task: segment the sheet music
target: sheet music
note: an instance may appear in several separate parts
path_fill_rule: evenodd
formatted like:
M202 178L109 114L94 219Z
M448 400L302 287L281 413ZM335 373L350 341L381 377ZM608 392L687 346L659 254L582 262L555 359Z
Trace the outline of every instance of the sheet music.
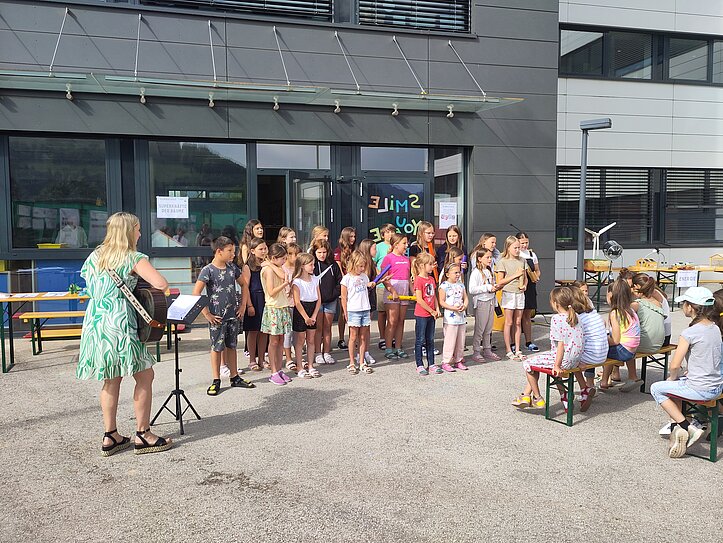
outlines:
M201 296L183 295L179 295L173 303L168 307L167 318L170 320L182 321L201 298Z
M36 293L18 293L16 294L12 294L13 298L33 298L38 296L38 294Z
M44 299L46 297L50 298L51 297L63 297L68 295L70 293L66 292L48 292L43 295Z

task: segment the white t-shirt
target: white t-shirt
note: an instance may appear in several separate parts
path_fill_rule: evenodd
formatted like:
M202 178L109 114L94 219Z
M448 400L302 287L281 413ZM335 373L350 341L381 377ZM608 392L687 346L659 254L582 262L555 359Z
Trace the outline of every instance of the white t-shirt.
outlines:
M342 279L341 284L347 288L347 312L365 311L369 311L371 307L370 304L367 286L370 281L366 274L362 274L357 276L346 274Z
M311 281L305 281L298 277L293 280L293 285L299 289L300 301L305 302L316 302L318 299L318 290L319 280L318 276L311 275Z

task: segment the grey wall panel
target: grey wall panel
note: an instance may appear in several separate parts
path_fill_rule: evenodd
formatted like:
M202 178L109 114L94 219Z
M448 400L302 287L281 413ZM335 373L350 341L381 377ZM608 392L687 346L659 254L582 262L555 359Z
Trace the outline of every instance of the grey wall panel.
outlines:
M473 188L476 201L495 202L505 205L513 205L523 200L528 203L537 204L555 204L555 194L556 180L555 176L534 175L475 175Z
M557 68L544 68L489 65L469 65L470 71L487 93L493 96L505 95L510 96L516 96L520 93L534 91L542 94L550 89L550 84L554 82L554 86L551 94L556 94L557 82ZM445 62L431 62L429 66L430 73L431 89L439 93L452 93L459 88L470 88L470 78L466 72L458 70L450 70Z
M557 105L557 94L548 94L515 93L514 97L523 99L524 100L513 105L492 110L481 114L485 118L517 120L524 120L528 119L557 121L556 109ZM535 81L533 90L537 89L539 84ZM533 87L533 83L529 86Z
M472 173L477 174L529 175L555 175L556 150L549 148L538 148L474 147L472 155Z
M463 145L472 145L490 147L515 147L556 148L556 139L555 134L556 124L554 120L521 119L517 120L501 120L487 117L483 112L481 116L470 114L458 114L452 119L448 119L445 114L441 112L437 114L430 114L430 143L438 145L453 141ZM511 108L518 107L518 104L508 106Z
M558 48L557 42L543 41L537 41L533 43L527 40L481 37L477 40L450 39L462 59L468 66L481 64L515 66L524 67L544 67L558 69L558 60L557 56ZM429 56L431 61L447 63L451 69L453 65L457 65L463 72L465 70L446 41L430 39L429 50Z
M500 7L512 9L519 9L529 11L544 11L558 13L558 0L538 0L534 2L530 2L529 0L474 0L473 4L474 9L478 9L488 7Z
M483 230L496 228L506 233L514 233L508 224L512 223L530 232L549 231L550 204L530 204L518 201L516 205L500 205L495 202L474 204L473 217L483 217ZM540 246L539 248L544 257L550 257L549 247ZM498 237L498 247L502 250L503 240Z
M284 106L277 112L272 110L271 105L247 104L243 106L234 106L230 108L230 137L235 138L270 140L351 143L368 143L410 145L426 145L428 140L427 117L423 114L410 115L403 117L392 117L389 112L369 110L362 114L352 111L346 112L342 106L342 114L334 114L330 108L322 109L296 106L287 110Z
M513 38L527 40L538 40L556 42L558 38L558 15L556 11L552 12L490 7L481 7L474 10L473 30L476 34L488 37L494 37ZM530 7L534 7L534 3L530 3Z

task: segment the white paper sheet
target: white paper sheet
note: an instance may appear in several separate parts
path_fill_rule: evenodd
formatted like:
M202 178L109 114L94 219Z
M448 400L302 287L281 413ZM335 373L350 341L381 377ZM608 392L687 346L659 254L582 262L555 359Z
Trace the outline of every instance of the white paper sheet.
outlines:
M68 292L48 292L43 295L43 296L48 298L53 297L62 297L66 296L70 293Z
M13 294L13 298L30 298L37 297L39 293L16 293L18 294Z
M201 297L200 296L186 295L179 295L168 308L167 315L168 320L183 320L185 317Z

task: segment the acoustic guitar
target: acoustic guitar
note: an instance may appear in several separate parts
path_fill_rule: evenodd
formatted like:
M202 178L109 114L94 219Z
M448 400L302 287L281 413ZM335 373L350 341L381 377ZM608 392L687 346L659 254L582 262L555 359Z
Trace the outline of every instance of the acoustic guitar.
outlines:
M110 276L132 306L136 310L139 341L143 343L153 343L162 339L165 331L167 319L167 301L163 291L154 288L140 278L133 291L126 285L114 270L109 270Z

